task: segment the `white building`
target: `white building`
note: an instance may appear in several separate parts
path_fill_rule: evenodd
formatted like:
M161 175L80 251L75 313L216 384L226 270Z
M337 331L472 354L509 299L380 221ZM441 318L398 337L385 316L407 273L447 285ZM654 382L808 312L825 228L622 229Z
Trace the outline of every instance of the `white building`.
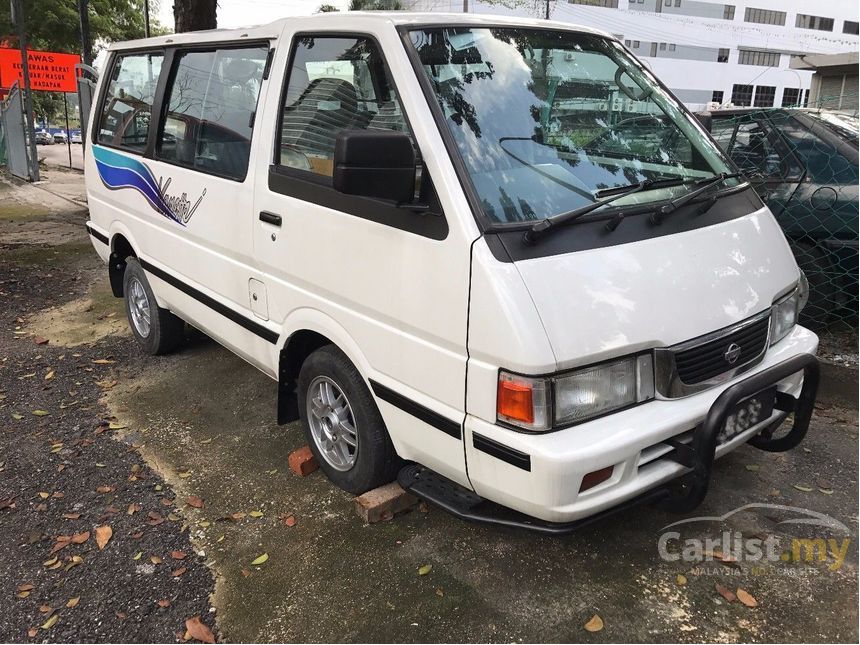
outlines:
M597 28L616 35L689 107L697 110L712 101L724 104L767 106L797 105L808 98L812 72L789 67L792 58L812 54L830 54L858 51L858 0L732 0L725 2L710 0L549 0L551 19ZM414 0L406 3L411 10L462 11L465 4L470 12L544 15L546 0L531 0L484 3L477 0Z

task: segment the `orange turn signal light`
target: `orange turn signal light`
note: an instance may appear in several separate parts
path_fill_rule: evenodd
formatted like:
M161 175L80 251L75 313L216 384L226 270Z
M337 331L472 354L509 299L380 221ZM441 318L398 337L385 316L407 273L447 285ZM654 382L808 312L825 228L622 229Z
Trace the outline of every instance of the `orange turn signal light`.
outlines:
M610 466L599 470L591 472L585 475L582 480L579 492L582 492L598 485L611 478L615 466Z
M529 384L500 380L498 385L497 404L497 412L499 416L531 424L534 420L533 390Z

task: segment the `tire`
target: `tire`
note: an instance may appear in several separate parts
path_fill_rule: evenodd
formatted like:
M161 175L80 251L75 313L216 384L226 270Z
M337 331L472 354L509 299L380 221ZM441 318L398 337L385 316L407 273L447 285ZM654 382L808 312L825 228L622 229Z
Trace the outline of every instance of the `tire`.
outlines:
M400 464L384 423L370 391L356 368L342 352L333 345L328 345L312 353L304 362L299 374L297 392L299 413L309 445L322 470L333 483L344 490L357 495L392 481L396 475Z
M801 313L799 322L803 325L814 330L823 328L830 322L840 306L838 289L834 281L834 267L827 253L817 245L808 242L789 240L790 246L798 265L805 272L809 285L810 293L808 303Z
M170 353L180 345L184 337L184 321L165 309L158 307L156 299L143 269L135 258L131 257L126 260L126 267L123 277L123 288L125 307L130 328L138 344L149 355L160 355Z

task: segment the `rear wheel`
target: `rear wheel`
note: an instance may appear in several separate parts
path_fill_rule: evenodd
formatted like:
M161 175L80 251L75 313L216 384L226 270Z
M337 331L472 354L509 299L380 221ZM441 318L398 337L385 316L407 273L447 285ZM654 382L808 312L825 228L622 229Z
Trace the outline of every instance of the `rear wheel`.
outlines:
M184 322L169 311L158 306L153 292L149 284L144 271L135 258L127 258L123 279L123 291L127 316L132 333L141 348L150 355L159 355L168 353L176 349L184 338Z
M300 415L309 445L321 468L330 480L341 488L354 494L360 494L393 480L396 475L399 462L381 416L370 391L355 367L343 353L330 344L314 352L306 359L300 371L297 390Z

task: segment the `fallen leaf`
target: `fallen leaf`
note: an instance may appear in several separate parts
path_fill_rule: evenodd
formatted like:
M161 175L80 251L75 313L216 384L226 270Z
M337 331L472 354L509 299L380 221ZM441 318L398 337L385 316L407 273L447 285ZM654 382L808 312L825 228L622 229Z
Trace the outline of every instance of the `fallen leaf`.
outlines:
M187 570L187 567L180 567L172 572L172 577L179 577L183 575Z
M95 364L112 364L116 362L114 360L104 359L97 359L92 361Z
M41 627L44 630L48 630L54 626L58 622L59 618L59 614L52 614L48 619Z
M158 606L162 608L166 608L166 607L170 606L170 601L167 599L162 599L158 601L157 602Z
M173 559L177 560L181 560L185 559L186 555L186 553L181 551L172 551L170 555Z
M198 509L203 508L204 504L204 500L199 497L193 495L188 497L186 501L188 505Z
M12 413L11 415L14 420L18 420L19 421L23 419L23 417L21 414L17 413Z
M38 345L44 345L48 343L48 339L45 338L40 336L35 336L34 339L34 343Z
M295 526L297 522L295 517L291 514L290 514L283 516L283 522L287 527L291 527Z
M185 624L188 632L195 640L206 643L215 643L215 639L213 633L206 625L202 623L199 615L186 620Z
M429 574L432 570L432 566L431 564L427 564L418 568L418 574L419 576L423 576Z
M161 557L156 555L151 555L150 558L151 563L155 565L161 564L163 560L162 559Z
M54 557L49 559L43 562L43 566L49 567L58 562L58 557Z
M715 589L726 601L730 603L735 601L737 597L736 594L729 589L718 583L715 583Z
M103 550L111 538L113 533L112 528L106 525L103 525L96 528L95 531L96 542L98 546L99 550Z
M745 466L746 470L753 472L759 471L760 467L756 464L749 464Z
M140 551L133 556L133 560L138 561L136 560L140 560L144 552Z
M80 601L80 597L74 597L69 600L66 604L66 608L73 608L78 605L79 601Z
M81 533L75 534L71 537L70 541L75 544L83 544L89 539L90 535L90 531L86 531Z
M112 430L116 430L123 429L127 428L127 425L117 422L112 422L108 424L108 429Z
M142 506L137 503L133 503L128 506L127 513L127 515L133 515L133 514L142 510Z
M251 571L246 568L243 568L241 571L243 577L247 577L251 575Z
M248 513L249 516L255 518L263 517L264 514L261 511L255 510Z
M104 485L105 486L101 486L97 487L96 492L101 493L99 494L104 494L112 492L114 489L113 487Z
M39 417L43 417L51 414L47 411L39 409L37 409L32 411L32 415Z
M251 564L253 566L261 565L267 561L269 557L267 553L263 553L252 561Z
M820 492L826 495L831 495L834 493L833 489L819 488L819 492Z
M604 623L602 619L599 615L595 614L584 626L585 630L592 633L601 631L604 627Z
M28 592L33 590L34 588L35 587L31 584L23 584L16 587L17 591L22 592Z
M247 515L243 512L237 512L230 515L229 518L235 521L238 521L244 518Z
M49 496L50 498L50 493L46 492L39 492L38 495L41 499L47 499Z
M758 603L754 596L742 588L738 588L736 594L738 600L743 604L748 607L752 608L756 607Z
M27 633L30 638L31 638L35 637L38 633L38 629L36 628L30 628Z
M55 375L55 371L53 370L49 370L46 374L44 378L45 381L53 379Z
M794 488L800 491L805 492L811 492L813 489L809 486L805 484L794 484L793 487Z
M444 596L444 592L442 588L437 588L435 591L436 595L440 597L442 597Z
M31 591L21 591L16 594L18 598L23 599L28 597L31 593Z
M676 575L676 583L680 586L686 585L687 583L687 577L681 574Z

